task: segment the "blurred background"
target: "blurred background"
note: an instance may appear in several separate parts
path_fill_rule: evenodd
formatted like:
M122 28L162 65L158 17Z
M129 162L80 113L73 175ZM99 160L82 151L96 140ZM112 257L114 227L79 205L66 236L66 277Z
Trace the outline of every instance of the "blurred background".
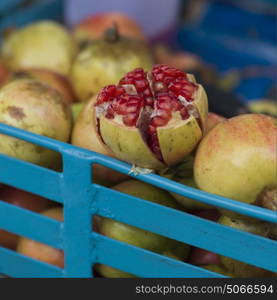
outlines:
M82 0L0 0L0 29L3 37L6 31L12 27L18 27L42 19L51 19L56 20L72 28L85 19L93 15L105 12L117 11L125 14L138 23L151 46L157 63L167 63L196 74L197 80L205 86L209 97L210 110L228 117L251 110L271 114L276 114L277 51L276 46L276 0L148 0L104 0L98 1ZM270 101L271 105L262 105Z

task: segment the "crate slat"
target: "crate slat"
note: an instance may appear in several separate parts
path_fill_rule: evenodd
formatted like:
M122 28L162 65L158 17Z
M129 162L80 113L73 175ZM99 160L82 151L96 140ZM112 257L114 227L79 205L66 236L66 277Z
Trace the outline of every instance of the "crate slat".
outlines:
M37 261L10 250L0 247L0 273L4 274L11 277L22 278L60 278L63 274L63 270L55 266L49 265L39 261Z
M185 243L240 260L277 273L277 260L271 259L276 256L277 250L277 242L266 238L255 235L210 221L187 213L176 210L134 197L101 186L97 186L97 192L95 198L95 202L93 202L92 213L126 223Z
M93 255L93 260L95 259L97 263L105 264L123 271L128 272L140 277L172 278L199 277L205 278L206 277L227 277L220 274L201 268L161 255L114 240L93 232L92 239L96 243Z
M61 174L20 160L0 154L0 182L29 192L34 193L46 198L57 202L62 203L62 199L60 193L60 180ZM21 176L17 176L18 173Z
M94 156L91 160L95 163L100 164L117 171L129 175L135 179L145 182L162 189L190 198L203 203L209 204L213 206L232 211L251 217L260 219L268 222L272 222L277 224L277 220L276 213L273 211L238 201L213 194L208 193L195 188L190 187L155 174L134 174L131 170L130 164L125 163L113 158L109 157L96 153L94 153ZM77 148L78 150L81 148Z
M52 219L19 207L10 204L2 201L0 201L0 228L16 234L21 235L48 245L56 248L61 249L62 248L61 231L61 223L56 220Z

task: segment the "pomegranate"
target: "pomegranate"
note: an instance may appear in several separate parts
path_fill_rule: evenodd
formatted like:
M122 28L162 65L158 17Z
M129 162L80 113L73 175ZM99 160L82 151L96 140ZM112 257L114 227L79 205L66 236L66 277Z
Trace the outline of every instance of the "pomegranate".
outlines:
M268 186L264 188L259 195L258 195L256 204L259 206L272 210L277 211L277 187L275 186Z
M2 54L3 58L11 70L17 70L27 68L47 68L67 76L71 67L72 61L76 53L77 49L73 39L63 26L53 21L38 21L40 22L33 23L23 28L10 33L4 41L2 48Z
M69 140L72 124L72 116L69 106L64 103L60 94L54 89L38 81L27 79L22 79L13 81L4 86L0 91L0 123L2 123L65 142ZM59 153L41 147L6 135L1 135L0 140L0 153L46 167L58 169L60 165L60 157Z
M222 216L218 222L223 225L228 226L254 234L266 237L268 236L270 229L270 224L266 222L259 221L255 219L248 218L247 220L239 217L235 218L227 216ZM233 273L235 277L240 277L245 278L250 277L255 278L262 277L270 277L273 273L261 268L259 268L253 265L247 264L243 262L224 256L220 256L221 263L229 272Z
M223 121L227 119L225 118L224 117L214 113L210 112L209 111L208 115L205 128L205 134L206 134L213 128L218 124Z
M186 259L189 251L189 246L171 239L119 222L109 219L101 217L99 223L99 232L104 235L117 240L142 248L155 252L172 256L179 259ZM178 206L170 195L165 191L159 189L146 183L134 180L130 180L116 185L113 189L118 191L124 193L150 201L176 209L178 209ZM100 264L95 267L101 275L105 277L112 277L114 273L114 270L107 266L103 268ZM126 277L126 274L118 270L117 277Z
M163 44L158 44L153 47L154 57L155 55L155 61L159 64L164 64L169 65L172 67L183 70L191 70L189 71L195 70L195 71L199 70L203 63L202 62L199 57L191 53L182 51L176 52L172 51L169 47Z
M122 13L116 12L106 12L104 13L100 13L90 16L82 21L73 28L73 35L76 39L79 44L81 45L85 42L89 40L94 40L102 37L103 33L114 24L116 24L121 35L126 36L130 38L138 39L143 41L147 40L142 30L138 24L134 20L130 18L126 15Z
M17 252L34 259L42 261L49 264L55 265L61 268L65 267L64 266L64 255L62 251L49 246L29 239L24 237L21 237L18 242L17 248ZM42 215L51 218L55 219L59 221L63 221L63 213L62 208L58 207L57 208L53 208L43 212Z
M96 101L96 97L94 97L86 103L82 110L79 114L75 122L72 134L71 141L72 144L80 147L112 157L113 157L113 153L105 146L99 138L97 134L96 121L94 114L95 114L94 105ZM121 182L128 179L129 177L121 173L117 172L113 170L97 164L93 165L93 171L94 181L98 183L110 185Z
M215 253L208 251L207 250L195 247L194 246L191 250L188 260L189 263L196 265L209 265L218 264L220 263L219 256Z
M71 73L71 78L76 94L81 101L86 101L93 96L98 93L103 86L116 83L125 73L134 68L141 67L148 69L150 69L152 65L152 57L149 49L145 43L120 36L116 27L108 29L103 38L94 41L81 50L76 59L73 65Z
M176 164L180 162L193 151L203 135L203 125L206 121L207 111L207 98L203 87L195 82L194 77L174 68L164 65L155 65L151 72L145 72L141 67L128 73L120 80L118 85L110 85L103 88L99 94L95 105L98 128L98 132L106 146L112 151L117 158L144 168L159 170Z
M0 200L20 207L26 209L37 212L44 210L50 206L50 202L46 199L36 195L11 187L7 186L3 186L0 190ZM11 249L15 249L17 242L19 237L15 234L8 232L4 230L0 230L0 246L9 248Z
M0 88L2 85L2 83L3 85L9 76L9 71L5 64L0 60Z
M75 103L76 98L74 94L73 89L69 80L64 76L56 72L46 69L32 68L28 68L30 69L20 70L11 74L9 81L26 78L27 79L34 79L43 82L56 89L62 95L65 102L71 105L74 101Z
M197 186L202 190L240 201L255 204L258 194L267 186L276 186L276 178L277 174L276 163L276 146L277 134L276 119L262 114L246 114L234 117L224 121L219 124L208 133L202 140L197 149L194 166L194 176Z
M248 108L251 113L260 113L269 115L276 118L277 116L277 109L276 100L266 99L256 99L256 100L248 102L247 105Z

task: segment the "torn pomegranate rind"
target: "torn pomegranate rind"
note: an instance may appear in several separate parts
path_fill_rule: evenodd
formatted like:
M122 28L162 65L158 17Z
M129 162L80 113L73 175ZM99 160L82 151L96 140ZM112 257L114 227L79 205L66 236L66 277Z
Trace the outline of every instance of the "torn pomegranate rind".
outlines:
M96 106L98 127L98 131L102 140L118 159L134 164L140 167L158 170L177 164L193 151L203 135L205 122L208 114L208 102L204 88L197 83L193 75L184 73L179 70L166 66L155 66L152 72L145 73L141 68L130 72L121 80L119 85L106 87L100 92Z
M140 131L135 127L127 127L123 124L117 123L117 126L115 126L115 121L102 116L99 120L101 134L105 143L112 151L118 159L131 163L144 168L155 169L164 169L164 164L160 161L159 161L142 138Z

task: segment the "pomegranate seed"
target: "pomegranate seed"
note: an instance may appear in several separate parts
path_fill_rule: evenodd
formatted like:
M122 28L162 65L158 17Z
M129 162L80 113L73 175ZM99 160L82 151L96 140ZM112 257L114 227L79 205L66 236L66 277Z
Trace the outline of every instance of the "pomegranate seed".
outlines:
M137 114L127 114L129 115L125 115L122 120L123 120L123 123L127 126L135 126L136 124L137 118Z
M165 118L159 116L155 116L157 117L154 117L151 123L152 126L156 127L160 127L166 125L168 122L169 121Z

